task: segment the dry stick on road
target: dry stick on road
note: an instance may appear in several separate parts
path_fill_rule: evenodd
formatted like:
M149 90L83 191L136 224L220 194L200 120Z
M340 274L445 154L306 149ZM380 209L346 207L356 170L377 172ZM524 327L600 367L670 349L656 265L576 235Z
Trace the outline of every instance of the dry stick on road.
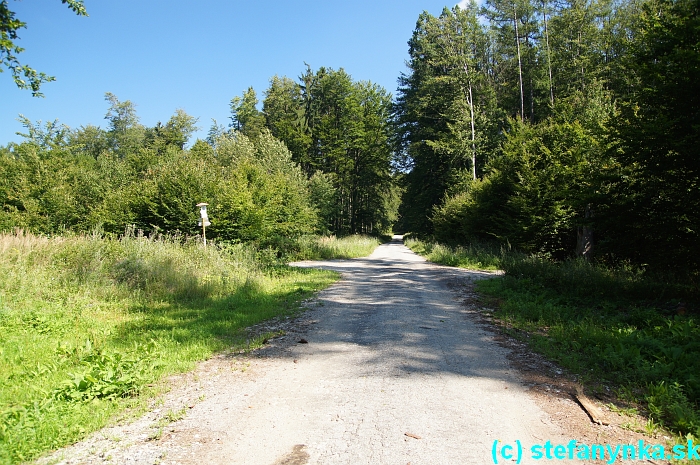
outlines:
M593 422L602 425L609 425L609 422L605 418L604 414L600 410L583 392L582 387L577 385L576 388L575 398L585 410Z

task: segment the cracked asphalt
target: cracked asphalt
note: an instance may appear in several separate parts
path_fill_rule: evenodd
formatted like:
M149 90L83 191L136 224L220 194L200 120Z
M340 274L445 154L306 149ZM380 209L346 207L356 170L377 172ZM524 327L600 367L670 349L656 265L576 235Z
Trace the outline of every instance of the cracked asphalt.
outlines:
M182 419L172 424L157 441L133 441L123 446L93 442L91 456L65 460L61 463L100 463L99 450L114 463L297 465L310 464L493 464L492 448L496 439L513 445L517 439L524 444L569 442L536 403L507 359L508 350L498 345L490 334L468 312L451 284L480 279L494 274L439 266L425 261L405 247L398 236L392 242L379 246L371 256L361 259L294 263L295 266L328 268L342 272L343 279L319 294L304 317L313 319L304 332L288 334L288 344L252 356L245 373L231 370L232 358L217 360L215 374L204 379L190 397L200 396ZM520 463L539 463L524 457ZM498 463L516 463L499 457Z

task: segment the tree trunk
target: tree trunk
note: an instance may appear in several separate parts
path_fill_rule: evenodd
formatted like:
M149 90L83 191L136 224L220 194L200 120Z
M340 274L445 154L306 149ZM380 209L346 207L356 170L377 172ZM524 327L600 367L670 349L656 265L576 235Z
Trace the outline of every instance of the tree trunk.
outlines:
M532 71L535 67L531 60L532 60L532 54L528 52L528 62L527 62L530 71L529 76L529 94L530 116L530 122L534 124L535 120L534 105L534 86L533 75ZM530 51L531 47L529 40L529 35L525 33L525 38L526 50Z
M585 75L584 62L581 56L582 54L581 50L582 48L581 43L582 39L582 35L581 31L578 32L577 43L577 58L580 60L581 64L581 92L585 91Z
M547 53L548 69L549 78L550 98L550 102L552 106L554 105L553 84L552 74L551 57L548 32L548 26L546 4L546 0L543 0L544 31L545 35Z
M576 254L583 257L586 261L590 260L593 253L593 228L586 224L578 227L577 234L577 241ZM592 209L590 204L588 204L585 209L584 218L586 221L592 217Z
M520 46L520 41L518 29L518 25L517 12L515 4L513 4L514 14L514 24L516 40L517 53L518 57L519 75L520 92L521 108L521 121L524 122L524 94L523 85L522 64Z
M469 97L470 115L471 131L472 153L472 170L473 180L477 180L476 173L476 156L475 137L474 114L474 107L473 102L472 87L470 82L469 87Z
M469 107L470 113L471 139L472 151L472 155L471 159L472 163L472 172L473 180L476 180L476 159L475 136L474 111L473 96L471 80L472 79L468 79L468 87L467 102ZM465 73L468 77L468 67L465 63L463 66Z

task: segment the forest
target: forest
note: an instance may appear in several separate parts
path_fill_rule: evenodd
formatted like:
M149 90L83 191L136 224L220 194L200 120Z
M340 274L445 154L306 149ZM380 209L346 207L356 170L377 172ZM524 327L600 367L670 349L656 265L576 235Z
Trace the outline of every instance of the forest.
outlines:
M19 311L28 303L12 299L11 292L68 283L74 291L83 283L105 282L105 303L123 291L127 309L166 306L182 311L171 295L199 296L224 324L229 295L241 302L296 302L334 278L287 270L283 263L295 259L359 255L309 251L323 236L350 237L406 233L411 247L439 263L505 270L506 277L479 285L486 302L497 302L514 338L527 333L533 346L574 372L598 372L620 388L618 396L645 406L651 419L679 434L700 434L700 365L697 317L700 286L700 0L487 0L466 2L435 15L423 11L408 39L408 58L395 94L369 81L355 81L347 70L305 66L298 77L273 76L260 95L251 87L231 99L229 121L212 123L205 139L192 140L201 121L181 110L151 127L141 124L134 102L105 93L105 125L70 128L57 121L34 122L19 114L23 141L0 146L0 240L7 280L0 279L0 326L6 334L24 334L27 327L54 329L39 313ZM20 348L6 348L1 362L17 372L0 383L19 396L9 408L0 407L0 461L19 462L82 436L77 430L43 444L28 432L46 411L59 424L68 407L49 407L69 389L52 387L51 401L43 404L12 380L55 376L80 364L132 359L126 341L96 336L85 319L88 346L81 340L61 350L67 365L24 370ZM191 326L192 361L223 347L219 326L200 341ZM202 233L197 203L208 202L211 224L205 232L212 245L204 261L193 246ZM60 313L70 291L58 290L46 306ZM159 370L134 362L143 387ZM18 278L21 269L36 269L44 284ZM137 258L140 242L155 244L148 259ZM187 301L187 322L202 318L197 306ZM182 343L163 325L164 347ZM208 261L236 270L230 275L204 263ZM122 331L135 339L137 320ZM158 331L143 328L142 345ZM149 299L146 282L160 286ZM93 268L105 271L109 279L92 275ZM140 389L130 385L113 398ZM82 393L79 402L101 397ZM282 275L284 284L269 284Z
M160 233L199 234L197 202L209 202L212 221L209 238L232 243L247 242L284 251L292 240L311 234L379 234L389 230L396 217L399 198L392 171L391 97L385 90L367 82L355 82L346 72L322 68L315 72L308 69L298 83L288 78L272 78L260 112L257 108L258 100L252 88L232 99L229 125L212 124L206 140L189 141L198 121L180 109L165 122L149 128L141 125L133 103L107 92L107 128L88 125L72 130L58 122L34 123L21 116L25 141L0 148L1 194L0 230L11 231L17 228L41 234L56 234L66 231L84 233L96 230L117 235L132 227L144 234Z
M107 92L106 128L89 125L70 130L57 121L36 124L21 116L24 142L1 146L0 230L22 229L48 235L63 231L121 233L132 224L138 230L198 234L195 204L203 200L211 204L212 237L228 241L256 241L272 246L303 234L409 232L454 245L478 241L494 243L557 260L580 256L611 265L626 263L646 269L697 274L699 252L700 196L697 154L698 139L698 3L693 1L575 1L490 0L480 7L475 2L443 11L439 16L421 13L408 43L409 59L395 95L370 82L356 82L344 69L304 69L297 80L274 75L260 102L253 87L231 100L230 122L212 125L206 140L190 141L199 121L180 110L165 122L149 128L141 125L133 103Z
M409 43L409 71L401 77L395 112L400 155L407 172L404 179L406 201L401 205L401 228L433 236L446 243L464 243L474 239L500 242L530 253L561 259L579 254L610 263L626 262L649 268L697 272L700 214L697 153L699 96L695 89L698 82L698 2L688 1L654 1L640 2L588 1L539 2L490 0L482 10L473 4L465 9L446 10L438 17L422 14Z

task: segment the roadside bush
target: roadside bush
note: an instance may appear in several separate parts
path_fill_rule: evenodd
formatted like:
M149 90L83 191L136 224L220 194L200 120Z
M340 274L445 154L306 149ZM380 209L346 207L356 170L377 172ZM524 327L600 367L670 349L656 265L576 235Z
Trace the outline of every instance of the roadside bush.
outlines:
M293 252L287 257L291 260L311 260L344 259L363 257L370 255L373 251L383 240L377 237L362 235L352 235L339 238L332 236L304 236L299 238L296 242L296 246L292 248Z
M29 141L0 150L0 170L3 174L0 184L0 231L10 231L18 227L37 233L58 234L67 231L86 233L98 228L107 233L120 235L131 226L147 235L155 233L179 233L186 236L200 234L198 209L194 206L200 202L209 202L212 224L208 231L209 237L236 242L255 242L262 247L279 237L293 238L325 228L316 205L323 206L327 178L316 176L314 195L319 198L312 197L309 181L284 145L265 130L252 141L239 132L222 135L216 142L216 150L183 150L172 145L157 149L148 146L125 149L118 157L108 151L90 157L82 148L42 146Z
M423 256L432 262L449 266L454 266L471 269L496 270L501 269L504 259L509 252L505 249L492 244L489 245L473 242L466 246L460 246L452 247L429 241L424 241L409 237L404 240L405 245L415 252Z

